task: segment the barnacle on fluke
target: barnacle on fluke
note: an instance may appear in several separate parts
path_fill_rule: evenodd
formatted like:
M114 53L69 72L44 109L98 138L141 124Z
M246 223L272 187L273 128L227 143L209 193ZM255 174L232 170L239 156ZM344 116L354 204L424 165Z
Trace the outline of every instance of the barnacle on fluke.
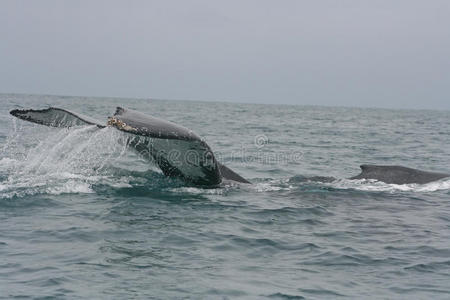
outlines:
M137 132L137 129L133 127L128 125L124 122L114 117L110 117L109 119L108 117L107 125L116 127L119 129L130 132Z

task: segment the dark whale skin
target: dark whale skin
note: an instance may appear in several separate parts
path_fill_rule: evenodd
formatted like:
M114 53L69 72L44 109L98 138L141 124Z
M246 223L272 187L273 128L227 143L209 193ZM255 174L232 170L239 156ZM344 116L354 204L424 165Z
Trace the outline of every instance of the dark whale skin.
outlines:
M450 174L433 172L423 171L416 169L406 167L402 166L392 165L371 165L365 164L360 166L362 172L358 175L348 179L373 179L384 182L390 184L410 184L414 183L419 184L424 184L439 180L450 176Z
M114 116L109 118L108 124L115 127L120 130L140 136L158 139L173 140L189 142L192 146L188 151L198 151L199 157L203 157L202 153L209 156L205 164L201 163L195 167L201 169L205 176L197 177L194 181L192 177L183 175L182 168L178 168L168 160L158 154L158 151L151 151L150 155L153 157L165 175L173 177L179 177L198 185L216 185L222 182L222 178L242 183L251 183L227 167L217 161L212 151L209 146L203 139L190 129L174 123L130 109L126 109L118 106Z
M105 125L101 125L98 121L91 118L87 116L64 109L52 107L38 110L32 109L15 109L10 111L10 114L20 119L34 123L54 127L67 127L89 125L95 125L100 128L106 127Z

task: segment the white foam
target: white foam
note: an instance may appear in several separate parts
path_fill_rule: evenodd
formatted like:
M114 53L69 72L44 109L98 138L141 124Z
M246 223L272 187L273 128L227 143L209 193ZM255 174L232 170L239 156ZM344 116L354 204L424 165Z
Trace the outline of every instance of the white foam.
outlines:
M449 178L425 184L388 184L380 181L369 179L360 179L356 180L346 179L340 179L327 183L317 182L313 182L314 186L319 187L331 187L337 189L342 189L381 192L388 192L392 193L397 192L433 192L445 190L450 190L450 180ZM266 182L258 183L250 185L249 188L258 192L270 192L287 191L295 189L301 189L304 184L306 189L313 183L309 182L305 182L296 184L289 183L289 179L282 179L280 180L273 180Z
M398 192L433 192L442 190L446 190L450 189L450 179L445 179L425 184L388 184L380 181L369 179L352 180L348 179L342 179L326 184L332 187L340 189L352 189L366 191Z
M226 189L222 188L214 188L210 189L191 187L180 187L178 188L173 188L167 189L170 191L175 193L199 195L223 195L226 191Z
M69 180L69 181L62 185L58 186L49 187L46 189L46 193L56 195L70 193L93 193L95 192L91 189L91 185L88 183L78 182L73 180Z
M280 186L274 184L277 184L275 183L258 183L254 185L254 189L258 192L269 192L276 191L285 190L287 189Z
M267 192L286 191L291 190L295 187L293 185L289 183L289 178L286 178L282 179L273 179L267 182L260 182L252 185L249 187L257 192Z

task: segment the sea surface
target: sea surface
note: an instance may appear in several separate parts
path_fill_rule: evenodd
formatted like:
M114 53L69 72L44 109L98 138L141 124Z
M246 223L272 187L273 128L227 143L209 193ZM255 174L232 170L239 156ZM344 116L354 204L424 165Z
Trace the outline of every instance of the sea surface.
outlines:
M450 180L446 179L427 184L392 185L374 181L345 179L360 173L360 164L393 164L433 171L450 172L450 111L400 110L218 103L140 99L99 98L1 94L0 104L0 299L241 299L450 299ZM51 106L62 107L94 117L103 123L121 105L187 126L205 138L219 160L253 183L249 184L226 183L217 188L199 188L163 176L156 166L138 156L119 141L124 134L112 128L78 127L67 129L45 127L13 118L8 111L17 108L45 108ZM338 179L323 183L311 180L310 176L331 176Z

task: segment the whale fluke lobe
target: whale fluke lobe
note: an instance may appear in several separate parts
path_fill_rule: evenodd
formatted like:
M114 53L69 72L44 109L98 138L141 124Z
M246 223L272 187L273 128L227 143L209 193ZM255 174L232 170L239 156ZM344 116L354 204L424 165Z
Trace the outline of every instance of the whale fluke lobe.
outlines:
M201 141L201 138L191 130L187 128L174 123L133 110L129 109L125 109L121 107L117 107L114 116L109 118L108 124L113 126L120 130L143 136L165 139L171 139L191 141Z
M361 165L360 167L362 171L360 174L349 179L373 179L384 182L390 184L412 184L410 183L424 184L442 179L450 176L450 174L431 172L423 171L411 168L401 166L389 165Z
M17 109L10 111L10 114L20 119L39 124L48 126L57 127L68 127L88 125L95 125L101 128L105 127L104 125L100 125L99 122L89 117L63 109L51 107L50 108L38 110L30 109L23 110Z

